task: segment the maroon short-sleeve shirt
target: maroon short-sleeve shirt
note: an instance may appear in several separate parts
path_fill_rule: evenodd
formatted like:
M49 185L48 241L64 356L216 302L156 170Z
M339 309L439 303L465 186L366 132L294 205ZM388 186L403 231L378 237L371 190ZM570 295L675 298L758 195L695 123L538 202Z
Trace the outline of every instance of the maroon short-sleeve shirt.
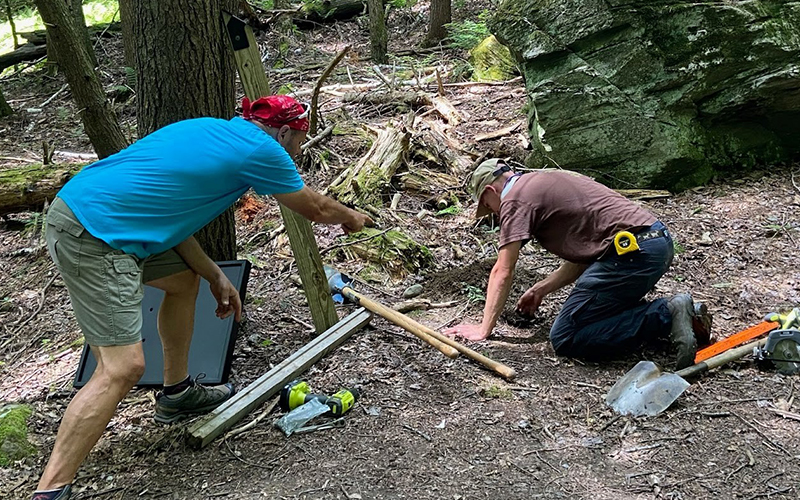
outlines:
M616 233L623 230L634 231L646 228L656 222L656 218L646 210L609 188L581 174L562 170L544 170L524 174L518 178L513 186L502 199L500 207L500 247L518 241L526 242L535 238L544 249L568 261L578 263L591 263L603 255L611 244Z

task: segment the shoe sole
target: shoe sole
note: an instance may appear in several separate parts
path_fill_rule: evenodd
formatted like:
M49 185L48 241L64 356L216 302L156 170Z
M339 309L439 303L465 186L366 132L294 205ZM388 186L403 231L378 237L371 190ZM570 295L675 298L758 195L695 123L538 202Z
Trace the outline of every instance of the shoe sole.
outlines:
M154 418L155 422L163 424L171 424L189 418L210 412L211 411L223 404L227 401L237 392L232 388L230 395L224 400L222 402L196 409L179 411L172 415L166 416L155 413Z

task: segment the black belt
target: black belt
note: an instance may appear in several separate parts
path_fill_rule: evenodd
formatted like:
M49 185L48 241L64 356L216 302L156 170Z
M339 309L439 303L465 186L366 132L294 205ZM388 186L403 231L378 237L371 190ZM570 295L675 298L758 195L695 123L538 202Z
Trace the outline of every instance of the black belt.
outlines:
M634 235L638 243L641 243L645 241L661 237L669 236L668 230L664 229L660 229L658 230L649 230L638 233Z
M621 231L616 234L613 241L617 255L622 255L629 252L635 251L639 249L639 243L649 240L670 235L667 229L659 229L657 230L648 230L642 231L636 234L635 235L627 231Z

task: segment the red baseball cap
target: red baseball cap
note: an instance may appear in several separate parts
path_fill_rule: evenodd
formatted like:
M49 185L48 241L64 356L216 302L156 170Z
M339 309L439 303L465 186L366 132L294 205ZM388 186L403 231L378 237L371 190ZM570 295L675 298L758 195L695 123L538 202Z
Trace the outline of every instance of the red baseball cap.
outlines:
M274 95L272 96L262 97L252 102L246 97L242 100L243 118L250 120L256 120L274 128L279 128L285 125L293 129L304 131L309 131L309 122L308 117L310 105L302 103L287 95Z

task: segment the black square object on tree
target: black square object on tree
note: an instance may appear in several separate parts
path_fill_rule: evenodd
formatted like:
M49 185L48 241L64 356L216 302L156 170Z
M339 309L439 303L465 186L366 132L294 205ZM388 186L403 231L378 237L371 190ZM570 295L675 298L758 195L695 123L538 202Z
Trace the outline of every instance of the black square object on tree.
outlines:
M215 317L216 301L210 291L209 283L202 278L195 309L194 331L189 354L189 372L193 377L200 373L205 373L204 384L218 384L227 382L231 365L238 324L234 322L233 315L223 320ZM145 362L145 371L137 386L163 386L163 351L157 329L157 318L164 292L146 285L142 305L143 315L142 338ZM239 292L244 303L247 282L249 278L250 264L247 260L217 262L217 264ZM96 367L96 361L88 346L84 345L79 366L72 386L79 388L87 383Z

